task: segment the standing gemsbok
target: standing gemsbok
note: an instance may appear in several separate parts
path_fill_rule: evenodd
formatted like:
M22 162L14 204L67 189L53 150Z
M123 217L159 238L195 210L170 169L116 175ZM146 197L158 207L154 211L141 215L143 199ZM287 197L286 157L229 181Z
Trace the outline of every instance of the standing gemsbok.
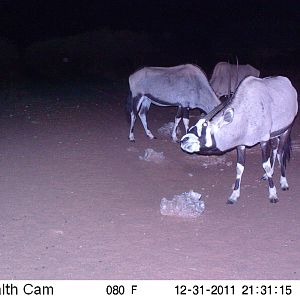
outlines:
M135 141L133 131L137 115L138 114L140 118L147 136L153 140L154 136L151 132L148 127L146 116L151 104L152 103L161 106L177 106L178 109L172 134L172 139L177 142L176 129L182 118L187 133L189 125L189 109L199 108L207 113L220 104L220 100L218 99L210 85L204 72L198 66L188 64L171 67L145 67L130 75L129 80L130 91L127 102L127 106L131 120L129 136L130 141Z
M239 65L238 60L236 65L224 62L220 62L215 65L210 81L210 83L217 96L220 98L224 96L230 97L230 95L234 93L240 82L244 79L249 76L253 76L258 77L260 76L260 71L252 66L248 64L244 65Z
M285 175L286 161L290 153L290 134L293 122L298 110L297 93L288 78L279 76L277 77L269 77L261 79L250 76L245 79L239 86L232 99L222 104L196 123L181 140L181 148L185 151L190 153L209 154L221 153L237 147L237 164L236 168L237 174L233 192L229 198L227 203L235 203L240 195L240 185L245 163L245 158L246 146L253 146L259 142L262 150L262 163L269 186L269 198L272 203L278 202L276 189L272 179L276 155L279 162L281 171L280 183L283 191L289 188Z

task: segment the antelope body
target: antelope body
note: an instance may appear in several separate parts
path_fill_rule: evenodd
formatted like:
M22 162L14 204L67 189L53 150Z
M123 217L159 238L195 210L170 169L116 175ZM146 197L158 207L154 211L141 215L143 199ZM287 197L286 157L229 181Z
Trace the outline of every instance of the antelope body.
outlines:
M241 81L248 76L252 76L259 77L261 72L249 64L243 65L238 65L230 64L226 62L218 62L214 68L213 73L210 80L210 83L217 96L220 98L223 96L230 96L230 94L233 94L236 89Z
M207 113L220 104L220 100L218 99L210 85L204 72L197 66L190 64L185 64L172 67L145 67L130 75L129 80L130 91L127 102L128 112L129 110L131 124L130 125L129 137L130 141L135 141L133 131L137 115L139 115L145 131L147 135L152 140L154 136L148 127L146 115L152 103L161 106L176 106L178 109L172 134L172 139L177 142L176 129L182 118L187 132L189 125L189 109L199 108Z
M244 169L245 161L246 146L251 147L260 142L262 151L263 167L269 186L269 200L274 203L278 201L276 190L272 177L274 170L275 160L277 156L281 170L280 184L282 189L285 190L289 187L285 175L286 161L289 157L290 151L290 131L298 110L297 93L288 78L280 76L276 77L268 77L262 79L251 76L245 79L239 86L231 100L223 103L216 108L190 128L188 132L181 140L181 148L188 153L213 154L225 152L234 148L237 148L237 164L236 168L237 174L233 192L229 198L227 203L232 203L236 202L240 195L240 183Z

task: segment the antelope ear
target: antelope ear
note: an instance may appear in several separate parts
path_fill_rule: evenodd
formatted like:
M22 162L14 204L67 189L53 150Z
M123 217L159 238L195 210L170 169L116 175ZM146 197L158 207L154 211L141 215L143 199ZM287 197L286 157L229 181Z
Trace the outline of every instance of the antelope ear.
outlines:
M229 108L225 110L224 113L223 117L224 123L224 124L228 124L232 122L234 115L234 110L233 108Z

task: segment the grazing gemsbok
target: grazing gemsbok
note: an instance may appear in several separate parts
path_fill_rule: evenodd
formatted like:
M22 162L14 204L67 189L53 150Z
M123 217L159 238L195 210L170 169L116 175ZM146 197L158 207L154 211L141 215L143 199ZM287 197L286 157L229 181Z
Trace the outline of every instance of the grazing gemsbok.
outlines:
M160 106L177 106L178 110L175 119L175 124L172 133L172 137L173 141L177 141L176 130L179 123L182 118L187 133L189 126L189 109L199 108L207 113L221 103L215 94L208 81L203 71L197 66L190 64L186 64L172 67L145 67L130 75L129 80L130 91L127 102L127 107L130 114L131 120L129 135L130 141L134 141L134 137L133 130L137 115L138 113L146 133L149 138L153 140L154 136L148 128L146 116L152 102L153 103Z
M238 60L236 65L225 62L220 62L215 65L210 81L210 83L217 96L220 98L224 96L230 96L230 94L233 94L236 89L241 81L248 76L252 76L259 77L261 72L249 64L243 65L238 65Z
M240 187L242 175L244 170L246 146L253 146L259 142L262 150L262 163L269 186L269 198L272 203L278 202L276 190L272 178L276 156L279 162L281 170L280 182L282 190L288 190L288 185L285 174L286 160L289 156L290 152L290 133L292 125L298 110L297 93L288 78L279 76L277 77L269 77L261 79L250 76L245 79L239 86L233 97L216 108L190 128L187 134L182 137L181 142L181 148L188 153L213 154L221 153L237 147L237 164L236 168L237 174L234 189L227 203L235 203L240 195Z

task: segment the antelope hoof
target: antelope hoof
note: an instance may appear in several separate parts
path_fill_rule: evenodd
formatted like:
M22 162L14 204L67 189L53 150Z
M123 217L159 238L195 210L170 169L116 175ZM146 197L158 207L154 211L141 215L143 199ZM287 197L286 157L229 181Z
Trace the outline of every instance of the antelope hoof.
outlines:
M270 203L276 203L280 200L278 198L270 198Z
M281 177L280 183L281 187L282 190L285 191L289 189L289 186L285 177Z
M128 137L128 138L130 141L131 142L135 142L135 138L133 133L131 131Z
M236 201L231 201L233 200L228 199L226 203L228 204L232 204L231 205L236 203Z
M149 139L155 139L156 141L157 137L155 136L154 136Z
M229 204L235 204L237 201L237 199L235 199L229 198L226 203Z
M236 203L240 195L240 191L238 190L233 190L232 194L230 196L227 201L227 204L232 204Z
M268 177L265 173L261 178L260 180L267 180L268 178Z

